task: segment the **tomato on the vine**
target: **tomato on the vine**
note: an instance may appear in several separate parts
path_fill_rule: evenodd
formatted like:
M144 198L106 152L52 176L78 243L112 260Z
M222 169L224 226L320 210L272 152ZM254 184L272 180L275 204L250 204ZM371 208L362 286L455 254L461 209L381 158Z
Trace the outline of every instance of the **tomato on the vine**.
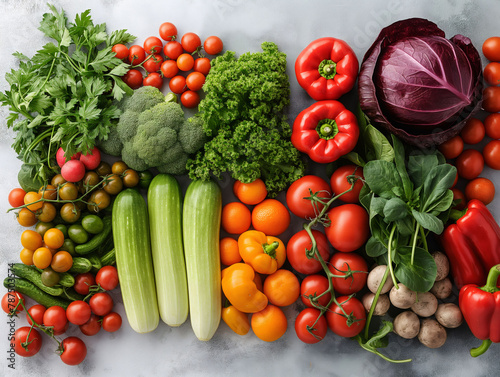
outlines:
M470 118L466 123L463 129L461 130L460 134L465 144L476 144L482 141L485 135L485 129L484 125L482 121L476 118Z
M92 313L91 309L88 303L81 300L71 301L66 310L66 315L69 322L76 325L82 325L89 321Z
M90 319L85 323L79 326L79 327L81 331L84 335L91 336L95 335L100 331L101 327L100 317L94 314L91 314Z
M89 303L91 309L93 313L100 316L104 316L110 313L113 307L113 300L109 294L105 292L100 292L95 294L90 298Z
M116 267L112 266L103 266L98 271L95 278L95 282L100 285L104 289L109 291L117 287L119 281Z
M325 338L328 328L327 321L325 317L321 314L320 310L313 308L306 308L301 311L296 318L294 326L297 336L301 341L308 344L312 344L317 343Z
M361 247L368 239L370 234L369 223L369 217L367 212L364 208L357 204L352 204L348 203L334 207L327 212L327 215L330 220L330 225L325 228L325 232L328 239L334 248L342 252L351 252Z
M330 184L334 195L339 195L344 192L351 188L352 184L348 179L349 176L355 176L362 179L357 179L351 191L345 193L338 198L345 203L359 203L359 194L363 185L362 178L364 178L363 174L363 170L361 167L350 164L339 167L335 170L330 179Z
M176 26L172 23L168 22L165 22L160 25L159 30L159 34L162 39L166 41L171 41L171 40L176 38L177 34L177 30Z
M484 158L485 163L491 168L496 170L500 170L500 140L492 140L487 143L483 149L482 153Z
M5 313L10 314L11 314L16 307L17 305L16 314L17 314L23 310L22 304L18 306L20 300L24 305L24 297L21 293L14 291L10 291L6 293L5 293L2 299L1 303L2 309Z
M66 315L66 311L62 307L58 306L52 306L47 308L43 316L43 326L53 326L54 335L60 335L65 332L68 327L68 321Z
M181 102L184 107L188 108L192 108L196 107L199 103L200 101L200 97L198 93L191 90L187 90L181 94Z
M310 237L306 230L301 230L293 235L289 240L286 247L287 259L294 270L302 274L313 274L322 270L322 266L318 259L313 255L310 259L306 254L306 250L311 250L312 242ZM317 230L312 230L312 235L314 236L319 254L326 263L329 257L329 245L326 236L321 232Z
M146 60L143 64L144 69L149 73L156 72L160 71L161 67L162 64L164 60L162 56L159 54L154 54Z
M455 161L455 165L457 169L459 176L465 179L470 180L476 178L482 171L484 167L484 159L482 153L474 149L466 149L459 155Z
M152 86L157 88L161 90L161 89L163 85L163 79L159 73L157 72L152 72L147 75L143 80L143 85L146 86Z
M205 82L205 77L202 73L198 72L195 71L188 74L186 78L186 84L189 89L193 91L197 91L201 89L202 89L203 85Z
M364 328L366 321L366 311L361 301L354 297L346 296L337 297L338 306L334 301L330 306L329 309L326 313L326 318L329 328L336 334L343 337L353 337L359 334Z
M135 69L130 69L123 77L122 79L130 88L135 89L139 88L142 85L143 79L142 73L139 70Z
M110 332L114 332L120 329L122 324L122 320L121 316L117 313L115 312L111 312L103 317L102 322L102 327L105 331Z
M478 199L486 205L492 202L494 198L495 194L495 187L492 181L486 178L482 177L478 177L468 182L465 188L465 195L468 200L474 199Z
M310 219L316 217L323 208L323 205L319 203L314 203L309 199L305 199L314 195L318 198L326 202L331 196L331 190L330 186L323 178L313 175L306 175L293 182L289 187L286 193L286 202L290 211L297 216L306 219Z
M181 39L181 44L185 52L191 53L195 52L201 45L201 40L199 36L195 33L191 32L188 32L183 35Z
M87 349L85 344L80 338L74 337L67 337L62 341L61 346L61 353L60 357L63 362L68 365L77 365L81 363L85 358L87 354Z
M199 58L195 59L194 65L193 70L194 68L194 71L202 73L205 77L208 74L211 68L211 63L209 59L205 57L201 58Z
M74 288L76 292L82 295L88 295L89 293L89 289L90 287L95 285L96 283L94 275L90 272L86 272L88 273L81 273L76 275L75 278L75 283L73 288Z
M38 325L42 325L43 323L43 316L46 310L46 307L40 304L36 304L28 308L26 316L29 325L33 325L33 322L31 318L33 318L34 322Z
M147 38L146 38L143 45L145 52L149 54L157 54L161 52L163 48L163 44L161 40L157 37L155 36L151 36Z
M328 267L331 273L337 276L332 278L332 281L335 291L343 295L348 295L359 292L365 287L368 274L368 267L366 261L361 255L354 253L335 253L329 261Z
M463 150L464 146L464 142L460 135L456 135L438 146L438 150L443 154L446 159L453 159L459 156Z
M138 45L134 45L129 48L129 61L131 65L137 65L141 63L145 60L146 56L146 52L145 52L144 48Z
M28 326L24 326L19 328L15 331L14 336L15 352L19 355L25 357L30 357L38 353L41 348L42 344L42 338L40 333L35 329Z
M311 301L311 298L317 304L326 308L331 298L331 293L322 294L328 291L329 287L329 281L324 275L315 274L306 276L302 281L301 284L300 296L303 303L308 307L314 307ZM318 296L323 295L320 297Z
M184 50L180 42L176 41L172 41L164 45L163 51L165 56L174 61L184 52Z
M22 208L17 215L17 219L20 225L24 227L30 227L34 225L39 221L36 217L35 213L26 208Z
M171 78L178 74L179 70L175 61L173 60L167 60L162 63L160 68L162 73L165 78Z
M116 57L117 58L122 60L127 58L129 55L129 50L127 46L123 44L115 44L114 46L113 44L112 51L115 53Z
M223 49L223 43L221 39L219 37L215 36L210 36L204 40L203 48L207 54L214 55L219 54Z
M14 188L9 192L8 199L10 205L14 208L24 205L24 197L27 193L21 188Z
M184 77L180 75L177 75L170 79L169 83L169 87L172 92L176 94L182 94L186 89L186 81Z

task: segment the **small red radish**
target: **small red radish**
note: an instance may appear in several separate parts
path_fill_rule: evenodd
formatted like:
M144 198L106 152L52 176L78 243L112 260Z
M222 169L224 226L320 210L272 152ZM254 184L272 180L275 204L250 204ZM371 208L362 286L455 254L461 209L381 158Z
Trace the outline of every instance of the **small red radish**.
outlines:
M83 153L80 157L80 161L84 164L87 170L92 170L97 168L101 161L101 154L98 148L94 147L90 154L84 155Z
M61 174L64 179L69 182L77 182L83 179L86 171L85 166L80 160L69 160L62 166L61 170Z
M56 155L56 160L58 165L62 168L66 161L66 159L64 155L65 153L62 147L60 147L57 152ZM71 159L72 160L79 159L81 154L79 151L78 153L72 156Z

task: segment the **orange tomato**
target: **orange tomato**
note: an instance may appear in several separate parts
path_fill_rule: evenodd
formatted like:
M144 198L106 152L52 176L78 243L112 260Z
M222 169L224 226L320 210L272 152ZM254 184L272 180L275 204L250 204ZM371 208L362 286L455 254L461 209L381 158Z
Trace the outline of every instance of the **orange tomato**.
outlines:
M17 215L17 219L20 225L26 227L30 227L36 224L38 220L37 219L35 213L26 208L22 208Z
M251 320L251 327L256 336L263 341L270 342L274 341L282 337L286 332L288 323L285 315L280 308L272 304L268 304L265 309L252 315Z
M46 199L55 200L57 197L57 190L54 186L49 184L39 189L38 193L42 195L42 197Z
M42 201L37 201L42 198L42 194L38 193L39 192L30 191L29 193L28 191L24 197L24 204L26 204L28 209L32 211L36 211L42 207L43 203ZM34 204L29 204L32 203Z
M220 244L220 255L221 261L223 265L228 266L241 261L241 257L239 252L237 240L230 237L225 237L220 240L219 246Z
M21 252L20 253L20 261L26 265L33 265L33 257L34 251L26 248L23 248Z
M63 246L64 240L64 235L63 233L60 229L56 228L51 228L45 232L43 239L44 242L47 247L53 249L58 249Z
M51 265L52 257L52 253L49 248L43 247L39 247L41 248L36 249L33 255L33 262L36 267L40 269L44 269Z
M244 183L238 180L234 183L233 187L233 191L237 198L243 203L250 205L255 205L261 202L266 198L267 194L267 190L265 184L262 179L258 178L250 183Z
M283 269L279 269L264 280L263 291L268 298L270 303L279 306L287 306L292 304L299 298L300 292L300 284L298 279L293 272Z
M221 221L222 226L225 231L231 234L240 234L244 232L250 228L251 222L251 213L249 209L243 203L237 202L230 202L224 206L222 210Z
M57 251L53 256L51 262L51 267L54 271L59 272L65 272L69 270L72 266L73 264L73 259L70 253L66 251Z
M35 250L42 246L42 241L43 243L42 237L40 234L33 230L25 230L21 235L21 243L24 248L34 251Z
M275 199L266 199L255 206L252 212L252 224L255 229L261 231L267 235L275 236L284 232L290 224L291 218L288 209L279 201Z

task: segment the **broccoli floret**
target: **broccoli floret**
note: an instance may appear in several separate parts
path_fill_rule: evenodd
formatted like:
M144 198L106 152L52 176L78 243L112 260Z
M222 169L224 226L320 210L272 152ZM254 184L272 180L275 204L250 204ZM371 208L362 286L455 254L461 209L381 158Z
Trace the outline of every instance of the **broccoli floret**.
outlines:
M118 136L117 125L111 127L107 139L99 141L98 145L101 151L109 155L114 156L120 156L123 146L123 144Z
M167 165L158 166L157 168L160 173L166 173L170 174L177 175L185 174L187 170L186 168L186 164L188 160L188 154L184 152L177 147L178 154L177 154L176 158L171 161Z
M145 162L139 158L133 146L132 141L128 141L123 144L123 148L121 152L121 157L123 161L127 164L127 166L135 170L140 171L147 170L150 166Z
M183 126L179 131L178 138L185 152L189 154L195 153L202 148L207 139L207 138L203 130L203 119L198 116L194 116L189 118L185 121Z
M123 110L130 110L137 113L140 113L160 103L164 102L165 98L161 91L154 87L150 86L142 86L134 91L134 95L124 98L121 105Z
M141 125L152 120L153 120L158 127L168 127L174 130L174 131L178 131L184 121L184 113L181 107L178 103L172 102L163 102L144 111L139 115L138 120L139 125Z

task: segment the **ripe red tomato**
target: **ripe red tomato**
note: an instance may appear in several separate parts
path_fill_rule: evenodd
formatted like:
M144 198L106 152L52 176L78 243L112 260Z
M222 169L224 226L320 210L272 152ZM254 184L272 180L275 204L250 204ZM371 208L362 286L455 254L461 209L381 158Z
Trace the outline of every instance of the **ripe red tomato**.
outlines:
M330 182L331 187L333 192L335 196L340 194L351 188L352 184L348 180L348 176L354 175L361 178L364 178L363 174L363 170L361 167L353 165L346 165L340 167L335 170L331 177ZM346 203L359 203L359 194L363 185L362 179L358 179L355 183L352 190L344 194L339 197L340 200Z
M86 323L90 318L92 313L89 304L81 300L77 300L71 302L66 310L66 314L68 321L76 325L82 325Z
M159 73L157 72L153 72L151 73L150 73L144 78L143 83L144 86L152 86L157 88L161 90L161 89L163 85L163 79Z
M73 288L74 288L76 292L80 294L85 296L89 294L89 289L90 287L95 285L96 283L95 278L93 274L89 272L85 273L83 273L75 275L75 283Z
M329 328L336 334L343 337L353 337L359 334L364 328L366 321L366 313L363 305L360 300L354 297L345 296L341 296L336 298L340 306L333 302L326 313L326 317ZM343 313L344 310L346 314Z
M194 71L202 73L205 76L207 76L210 70L211 66L210 60L208 58L204 57L203 58L199 58L195 59L194 65L193 70L194 68Z
M161 68L160 68L162 73L165 78L171 78L178 74L179 70L177 66L176 61L172 60L167 60L162 63Z
M146 56L146 52L145 52L144 48L138 45L134 45L129 48L129 61L131 65L137 65L141 63L145 60Z
M181 94L181 102L184 107L188 108L192 108L196 107L199 103L200 101L200 97L198 93L191 90L187 90Z
M160 54L152 54L143 64L143 66L146 71L150 73L160 71L161 67L162 64L164 59L163 58Z
M483 177L479 177L468 182L465 188L465 195L467 200L478 199L486 205L492 202L494 198L495 194L495 187L492 181Z
M365 287L368 274L368 267L366 261L361 255L354 253L335 253L330 260L328 267L331 273L339 277L333 277L332 281L335 291L343 295L348 295L359 292ZM353 271L360 271L358 272L351 272Z
M453 199L456 203L453 208L460 210L461 210L465 209L467 201L466 200L465 194L459 189L455 187L451 189L453 193Z
M302 310L296 318L294 327L298 338L303 342L309 344L314 344L324 339L327 333L328 327L326 319L323 315L322 317L320 310L313 308L307 308Z
M307 276L302 280L300 292L300 296L303 303L308 307L314 307L311 301L311 298L315 298L319 296L325 292L329 289L329 284L328 280L325 276L317 274ZM331 293L329 292L314 300L315 303L326 308L331 298Z
M165 45L163 51L166 57L167 57L172 60L176 60L184 51L182 45L177 41L172 41L166 44Z
M113 307L113 300L109 294L105 292L100 292L93 295L89 301L90 307L93 313L99 316L104 316L110 313Z
M142 84L143 82L143 78L142 74L139 70L135 69L131 69L123 76L123 80L130 88L135 89L139 88Z
M490 85L500 85L500 63L498 62L489 62L484 69L484 77L486 82Z
M30 325L34 324L33 323L31 319L32 317L36 324L41 325L43 324L43 316L46 310L45 306L44 306L40 304L37 304L32 306L27 310L28 312L26 316L27 320Z
M102 327L105 331L110 332L114 332L120 329L122 324L122 320L121 316L117 313L116 312L112 312L104 316L104 317L102 321Z
M209 36L204 42L203 47L206 53L210 55L215 55L220 53L223 49L223 43L221 39L219 37L215 36Z
M496 86L487 86L483 91L483 99L482 106L484 110L491 113L495 113L500 112L500 87Z
M91 336L95 335L99 332L101 328L101 324L100 317L95 315L96 314L91 314L90 319L84 324L79 326L79 327L81 331L84 335Z
M457 135L452 138L439 145L438 150L443 154L446 159L453 159L459 156L462 151L463 151L464 143L462 138L458 135Z
M186 85L184 76L178 75L170 79L169 83L169 87L172 92L176 94L182 94L186 89Z
M62 353L61 353L60 357L63 362L68 365L77 365L81 363L85 358L87 354L87 349L85 344L80 338L74 337L67 337L62 341L61 348Z
M325 202L329 200L331 196L331 189L328 183L323 179L314 175L306 175L293 182L288 189L286 195L286 202L290 211L297 216L306 219L310 219L316 217L323 208L324 206L316 202L314 207L313 202L307 198L316 193L316 196Z
M160 25L159 30L159 34L162 39L166 41L170 41L175 38L176 38L177 34L177 29L175 25L169 22L165 22Z
M484 123L486 131L486 133L490 138L495 139L500 139L500 113L492 113L494 114L490 114L485 118Z
M161 52L163 48L163 44L161 40L157 37L153 36L149 36L151 37L146 38L143 45L146 52L146 53L151 54L156 54Z
M201 45L201 40L199 36L195 33L191 32L188 32L183 35L181 39L181 44L185 52L191 53L195 52Z
M465 179L470 180L476 178L482 171L484 167L484 159L481 153L474 149L466 149L456 159L455 163L459 176Z
M182 53L177 59L177 65L179 69L180 70L186 72L191 70L194 66L194 59L192 55L187 53Z
M205 82L205 77L202 73L198 72L195 71L188 74L186 78L186 84L189 89L193 91L197 91L201 89L202 89L203 85Z
M465 144L476 144L482 141L485 135L485 129L484 125L482 121L476 118L470 118L466 123L460 134Z
M119 281L116 267L112 266L103 266L98 272L95 279L96 283L100 285L104 289L108 291L113 289L117 286Z
M42 344L42 338L40 333L35 329L28 326L24 326L17 329L14 334L14 337L15 351L18 355L25 357L30 357L38 353L41 348Z
M15 208L24 205L24 197L27 193L21 188L14 188L9 192L8 199L10 205Z
M482 48L483 55L488 59L488 60L497 62L500 61L500 37L496 36L495 36L487 38L483 43Z
M24 305L25 301L24 298L22 294L15 291L10 291L6 293L3 295L1 305L3 311L8 314L12 313L13 311L16 307L17 305L16 314L22 311L23 309L22 305L17 306L20 300Z
M487 143L482 152L484 159L485 163L491 168L496 170L500 170L500 140L492 140Z
M368 239L370 234L369 225L369 219L368 214L364 208L356 204L345 204L334 207L327 212L327 215L330 220L330 225L324 229L328 239L334 248L342 252L351 252L361 247Z
M43 325L48 326L53 326L54 334L59 335L65 332L68 327L68 321L66 315L66 311L62 307L58 306L52 306L47 308L43 316Z
M301 230L292 236L288 242L286 247L287 259L294 270L302 274L313 274L322 270L322 264L314 257L308 258L306 254L306 250L310 250L312 246L312 243L309 235L306 230ZM312 233L316 241L317 247L320 254L324 261L327 261L329 257L329 245L326 236L321 232L317 230L312 230Z
M127 46L123 44L115 44L114 46L113 44L112 51L115 53L116 57L117 58L122 60L127 58L129 55L129 50Z

